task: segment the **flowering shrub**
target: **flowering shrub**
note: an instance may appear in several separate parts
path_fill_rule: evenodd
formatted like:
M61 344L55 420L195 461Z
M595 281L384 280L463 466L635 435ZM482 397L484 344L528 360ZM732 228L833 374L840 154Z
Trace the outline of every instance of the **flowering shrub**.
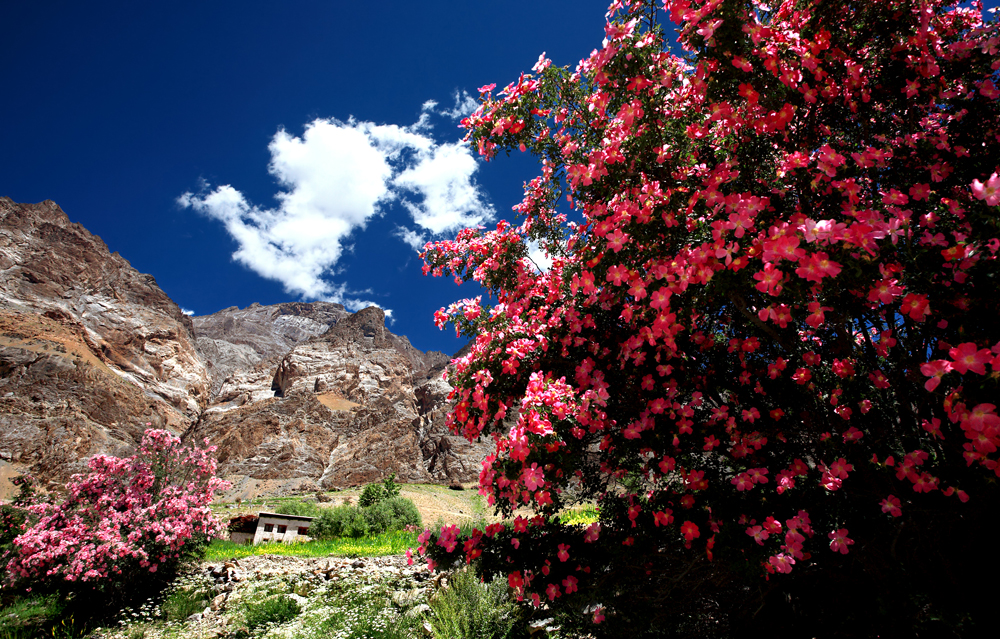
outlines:
M227 488L227 483L215 477L216 462L211 454L215 448L202 449L183 446L179 438L164 430L147 430L135 455L125 458L98 455L89 460L90 474L75 476L67 486L67 496L60 504L36 503L26 508L38 520L13 540L15 552L9 563L6 578L8 585L25 585L34 589L66 591L85 590L115 591L125 587L138 588L134 580L158 571L172 573L185 553L197 541L218 535L222 529L209 507L215 492Z
M435 562L479 559L487 571L502 572L524 600L580 611L619 629L710 618L727 592L730 617L750 619L765 602L818 592L798 610L814 605L835 624L883 605L916 617L926 612L908 591L893 601L887 578L947 591L974 565L958 546L996 513L1000 417L997 412L1000 345L996 288L1000 242L1000 29L980 9L937 0L788 0L772 4L726 0L616 0L609 10L604 43L571 72L545 58L498 94L485 85L480 108L463 122L469 140L487 160L503 150L529 151L541 159L541 174L525 185L520 224L462 231L455 240L427 245L424 271L479 283L496 304L468 298L436 313L434 320L474 339L469 355L456 361L451 429L470 438L491 437L497 446L479 475L481 492L506 515L524 506L538 513L462 537L450 528L424 533L420 549ZM598 500L602 520L586 527L560 526L552 514L585 498ZM675 22L685 57L670 54L660 22ZM825 595L831 591L858 593L846 613ZM539 265L529 259L528 242L535 242L552 263Z

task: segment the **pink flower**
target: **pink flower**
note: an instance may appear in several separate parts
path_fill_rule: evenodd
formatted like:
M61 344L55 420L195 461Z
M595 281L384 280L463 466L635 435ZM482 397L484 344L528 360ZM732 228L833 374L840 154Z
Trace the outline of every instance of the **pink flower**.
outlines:
M603 613L603 607L599 606L594 610L593 617L593 623L598 624L604 621L605 617Z
M741 473L732 479L731 483L736 486L738 491L743 491L753 489L754 483L749 474L745 473Z
M565 594L571 594L578 590L577 583L578 585L578 580L572 576L567 576L562 582L565 589Z
M769 557L769 562L774 569L781 573L789 573L792 571L792 567L796 562L792 557L783 553Z
M508 584L511 589L518 590L523 587L524 583L523 579L519 570L508 574Z
M846 462L845 458L840 458L830 465L830 474L841 479L847 479L849 472L853 470L853 465Z
M526 488L533 491L536 490L544 485L544 473L542 469L538 467L537 463L533 463L530 468L525 468L522 474L522 478Z
M567 544L558 544L558 552L557 554L558 558L561 562L565 562L569 559L569 555L568 550L571 546Z
M901 514L901 503L899 499L892 495L890 495L880 503L881 508L883 513L888 513L895 517L899 517Z
M658 511L654 513L654 524L656 527L669 525L673 521L672 510L668 508L663 511Z
M828 536L831 540L830 547L834 552L839 552L842 554L848 554L849 551L848 546L853 545L855 542L847 537L849 531L845 528L843 528L829 533Z
M919 321L923 321L930 312L929 302L926 295L918 294L909 294L904 297L900 312L909 315L912 320Z
M1000 418L995 413L996 406L988 403L982 403L977 405L963 418L962 423L963 429L969 429L979 432L993 430L1000 428Z
M689 542L701 535L697 525L690 521L685 521L681 527L681 532L685 539Z
M946 360L935 360L933 361L924 363L920 365L920 369L923 374L930 378L924 385L925 389L929 392L935 390L940 383L942 377L952 370L952 364Z
M1000 92L994 84L991 79L988 79L982 83L979 88L979 92L985 97L994 100L1000 97Z
M975 343L968 342L959 345L949 350L949 356L954 360L952 365L954 370L963 375L969 370L980 375L986 375L985 365L993 361L993 354L987 349L978 349Z
M755 542L759 545L763 545L764 541L769 538L770 533L763 529L763 527L758 525L746 528L746 533L754 538Z
M1000 177L995 171L990 177L985 184L976 179L971 184L972 191L975 197L980 200L985 200L987 205L992 206L1000 205Z

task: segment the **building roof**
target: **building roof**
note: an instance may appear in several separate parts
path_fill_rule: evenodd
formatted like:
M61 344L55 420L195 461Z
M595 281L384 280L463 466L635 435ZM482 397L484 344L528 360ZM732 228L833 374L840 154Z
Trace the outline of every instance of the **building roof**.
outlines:
M278 513L264 512L260 512L257 517L268 517L309 522L315 518L313 517Z

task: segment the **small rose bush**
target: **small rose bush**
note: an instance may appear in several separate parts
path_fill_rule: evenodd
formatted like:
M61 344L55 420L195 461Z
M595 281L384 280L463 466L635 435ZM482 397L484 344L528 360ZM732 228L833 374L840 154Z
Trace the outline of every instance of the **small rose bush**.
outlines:
M4 585L41 591L102 593L116 598L129 596L127 591L146 592L143 583L161 583L173 575L182 560L224 529L209 507L216 492L229 486L215 476L214 447L200 448L183 445L179 438L165 430L146 430L136 453L126 459L97 454L88 463L91 473L76 476L67 484L65 498L59 503L36 502L24 507L32 521L13 541L13 552L7 567Z
M453 526L423 533L420 548L434 565L476 561L504 577L524 601L569 612L610 636L656 631L698 635L740 624L805 632L821 627L907 633L939 618L956 628L989 605L986 591L974 585L989 538L997 523L1000 432L1000 296L1000 26L981 6L934 0L774 0L617 0L610 6L602 45L571 70L544 58L497 94L495 84L481 87L481 107L464 121L468 141L488 160L503 151L531 152L541 160L541 174L526 184L516 223L469 230L425 248L425 272L477 283L488 295L465 299L435 313L435 321L473 339L468 355L455 361L452 430L469 438L492 438L496 450L483 463L479 489L501 512L534 511L462 536ZM601 520L588 526L561 526L555 513L583 499L598 502ZM675 35L684 55L670 51Z

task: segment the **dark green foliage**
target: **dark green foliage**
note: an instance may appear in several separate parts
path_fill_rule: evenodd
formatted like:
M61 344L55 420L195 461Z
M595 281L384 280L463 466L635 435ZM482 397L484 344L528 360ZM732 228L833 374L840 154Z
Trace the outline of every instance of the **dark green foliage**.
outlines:
M310 536L316 539L326 540L341 537L361 537L368 534L368 527L363 513L360 508L349 505L344 505L323 510L318 517L314 519L310 527Z
M374 483L366 485L359 498L358 502L361 507L370 507L384 500L393 498L399 495L401 487L394 481L396 473L392 473L380 483Z
M179 588L170 590L160 607L163 618L167 621L183 621L193 614L201 612L205 608L210 597L208 591L198 588Z
M487 584L482 582L473 570L468 568L451 573L447 587L439 591L429 603L432 610L430 622L435 639L500 639L522 636L525 624L521 611L509 594L507 585L503 579L496 579Z
M385 499L385 488L380 484L367 484L358 499L358 504L362 507L367 507L372 506Z
M316 539L326 540L341 537L349 537L356 538L368 535L376 535L391 531L402 530L409 526L420 527L422 518L411 500L399 497L387 499L381 499L367 507L344 505L326 509L320 507L319 513L313 521L310 530L310 536ZM377 488L382 486L371 484Z
M384 494L386 499L390 499L398 496L401 488L394 480L396 475L393 473L383 480L382 485Z
M15 549L13 543L14 539L19 535L30 521L30 513L24 508L35 501L35 495L33 480L29 475L16 477L11 480L12 484L18 487L18 495L11 503L0 505L0 571L5 571L10 558Z
M276 513L301 516L317 517L323 513L325 509L321 508L315 503L310 501L295 500L293 501L287 501L280 504L274 508Z
M237 636L252 636L256 630L267 625L278 625L288 622L300 613L301 609L297 602L283 594L270 596L262 601L254 603L246 607L245 618L246 628L241 632L237 632Z
M379 502L363 510L370 534L380 534L387 531L402 530L409 526L421 527L422 523L421 517L415 505L411 500L400 497L393 497Z

